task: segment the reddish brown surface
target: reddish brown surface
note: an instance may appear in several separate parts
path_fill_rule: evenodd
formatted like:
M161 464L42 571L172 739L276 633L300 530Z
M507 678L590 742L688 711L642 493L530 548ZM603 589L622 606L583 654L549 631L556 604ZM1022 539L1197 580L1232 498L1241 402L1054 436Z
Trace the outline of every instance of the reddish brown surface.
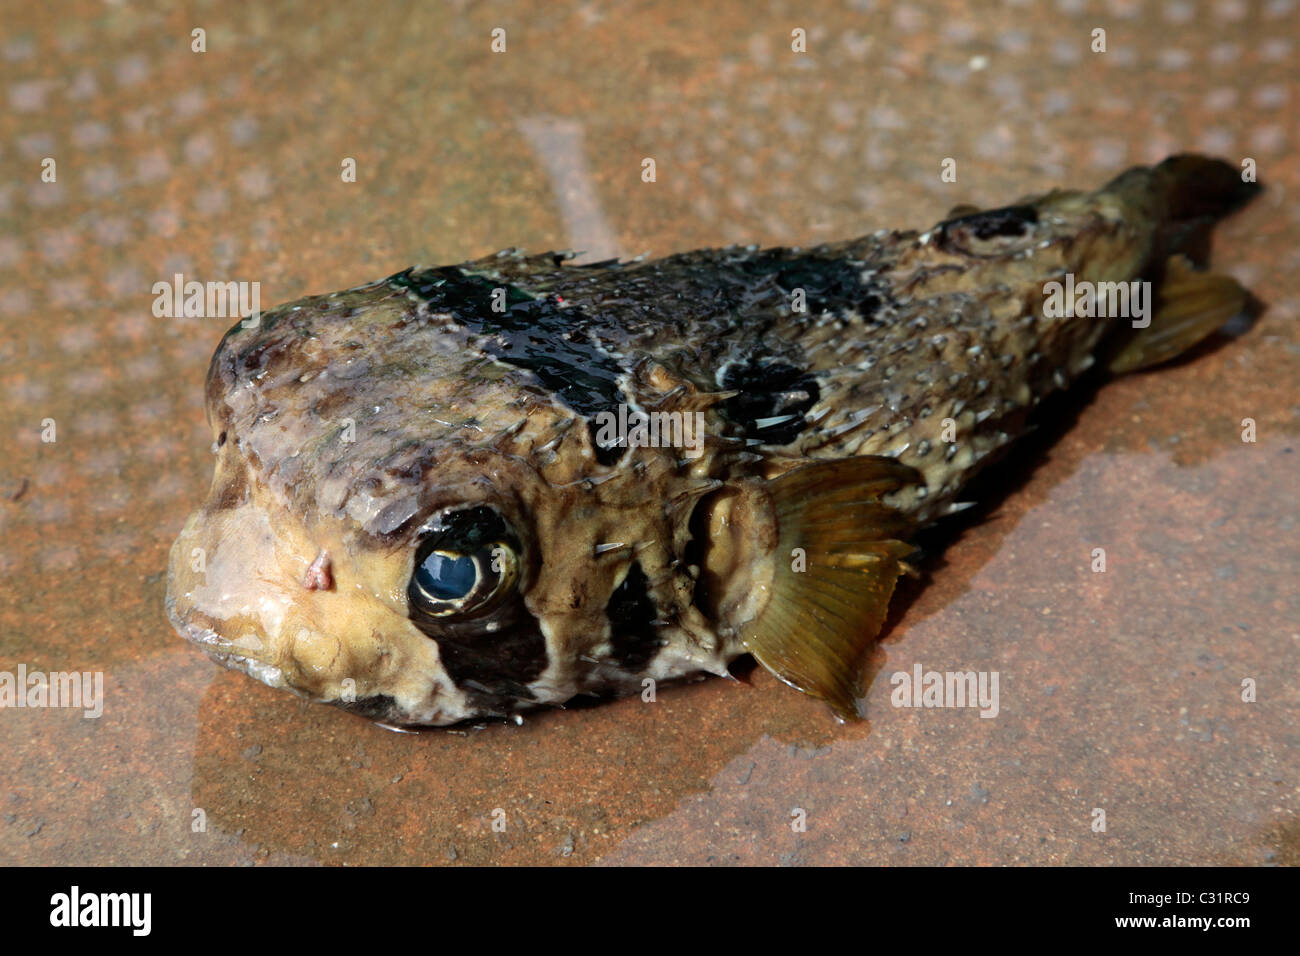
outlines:
M108 700L98 721L64 710L0 710L0 862L234 862L1289 863L1300 857L1296 494L1296 269L1300 267L1295 52L1300 16L1290 0L1079 3L712 5L500 4L401 14L353 4L217 4L183 16L94 3L12 5L5 15L0 143L0 381L6 454L0 462L0 670L103 670ZM1258 162L1267 195L1218 233L1216 260L1270 306L1248 334L1176 367L1119 381L1074 407L1036 468L1007 468L1018 485L929 562L874 658L867 723L839 727L820 706L754 671L751 686L716 680L661 691L656 705L633 700L536 716L522 726L401 736L219 670L169 630L161 610L166 550L211 473L200 381L224 320L153 318L151 284L172 276L261 281L263 304L354 285L420 261L454 261L509 245L655 254L732 241L805 244L887 226L927 226L958 201L994 203L1057 185L1097 184L1122 167L1189 147ZM892 708L888 675L920 664L1000 672L1001 714ZM788 53L791 28L808 29L809 55ZM508 29L508 53L487 52L494 26ZM1108 29L1108 53L1088 52L1090 30ZM207 28L209 53L190 53L190 30ZM39 181L42 157L57 158L58 184ZM958 159L958 183L939 182L942 158ZM342 158L357 158L358 183L339 181ZM639 180L642 157L658 160L658 183ZM1240 701L1242 678L1258 680L1258 703ZM1107 549L1107 573L1089 571L1092 548ZM40 443L42 419L56 419L58 442ZM1258 422L1258 443L1239 440L1244 417ZM1092 808L1106 808L1108 832L1091 832ZM792 809L807 811L807 832L791 831ZM205 811L207 832L192 832L193 809Z

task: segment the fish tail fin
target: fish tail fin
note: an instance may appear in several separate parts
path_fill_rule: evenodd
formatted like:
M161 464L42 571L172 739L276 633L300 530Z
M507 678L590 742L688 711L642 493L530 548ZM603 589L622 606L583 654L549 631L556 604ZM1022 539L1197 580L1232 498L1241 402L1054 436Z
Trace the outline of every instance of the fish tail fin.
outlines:
M1263 187L1257 182L1243 178L1243 171L1225 161L1196 154L1179 154L1166 159L1152 168L1156 188L1164 192L1167 208L1166 219L1175 222L1202 219L1218 220L1238 209L1256 196Z
M1136 167L1121 174L1104 187L1104 191L1120 195L1127 203L1142 210L1153 220L1167 227L1198 222L1210 225L1249 202L1262 188L1258 182L1244 178L1244 171L1222 160L1195 154L1177 154L1151 167ZM1167 249L1168 255L1180 250Z
M1250 296L1232 277L1197 271L1209 258L1211 232L1216 222L1250 201L1262 187L1244 176L1244 171L1224 161L1194 154L1171 156L1155 166L1132 169L1116 178L1106 188L1156 223L1149 276L1156 286L1156 307L1146 327L1126 329L1118 335L1107 367L1114 373L1134 371L1163 363L1194 347L1248 307Z
M882 503L882 497L908 484L925 484L920 473L890 457L862 456L807 464L776 479L768 486L778 527L773 576L767 606L741 633L746 647L760 663L782 681L829 704L843 719L858 719L858 676L864 655L882 627L898 576L909 570L904 560L913 549L901 539L913 526L901 512Z

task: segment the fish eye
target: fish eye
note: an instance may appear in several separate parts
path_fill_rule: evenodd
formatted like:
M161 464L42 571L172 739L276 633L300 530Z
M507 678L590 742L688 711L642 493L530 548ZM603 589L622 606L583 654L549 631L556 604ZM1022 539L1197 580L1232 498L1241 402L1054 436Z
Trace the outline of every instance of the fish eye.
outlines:
M442 618L483 613L493 608L517 586L519 572L519 549L516 537L498 513L489 507L480 506L443 512L436 517L418 544L413 572L408 587L408 596L413 609L425 615Z
M472 558L455 553L435 550L430 553L416 570L415 575L416 582L422 592L432 600L443 601L461 600L469 595L477 585L479 573L477 566Z
M940 247L954 249L978 257L997 257L1019 251L1035 241L1035 226L1038 222L1038 211L1033 205L1018 205L973 212L943 221L934 228L935 238Z

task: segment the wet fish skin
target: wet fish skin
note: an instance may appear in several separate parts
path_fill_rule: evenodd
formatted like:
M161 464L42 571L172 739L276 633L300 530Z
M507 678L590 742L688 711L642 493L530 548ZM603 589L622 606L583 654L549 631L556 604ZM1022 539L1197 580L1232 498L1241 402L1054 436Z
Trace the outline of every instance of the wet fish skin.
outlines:
M1093 283L1149 278L1184 292L1177 343L1207 334L1245 295L1229 280L1167 267L1192 233L1250 197L1230 165L1178 156L1157 167L1130 171L1097 192L1054 192L999 209L955 216L924 232L887 231L808 249L733 248L685 253L657 260L572 265L567 254L528 256L513 249L458 266L414 269L344 292L304 298L264 313L256 328L232 327L214 353L205 392L217 459L211 491L173 546L166 607L176 629L221 662L274 685L393 724L441 725L561 703L580 693L624 693L697 672L723 674L732 659L749 651L781 678L853 717L857 661L881 624L911 533L948 513L966 483L1020 435L1034 407L1136 335L1126 324L1043 314L1044 285L1066 274ZM687 459L680 448L599 448L596 417L619 407L704 416L703 454ZM473 563L474 602L454 612L417 586L415 574L427 561ZM794 550L805 551L811 568L791 570Z

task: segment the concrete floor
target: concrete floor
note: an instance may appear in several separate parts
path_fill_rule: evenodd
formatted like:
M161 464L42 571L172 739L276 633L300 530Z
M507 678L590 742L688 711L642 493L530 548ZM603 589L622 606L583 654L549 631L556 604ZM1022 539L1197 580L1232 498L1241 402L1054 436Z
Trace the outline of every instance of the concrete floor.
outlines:
M1300 13L1292 0L949 3L576 4L406 5L198 3L188 15L87 1L6 11L0 85L0 419L0 669L102 671L107 699L101 719L59 709L0 711L0 863L547 863L1288 864L1300 860L1300 745L1296 537L1300 231L1296 50ZM264 305L359 284L418 262L453 262L508 246L630 255L736 242L806 245L889 226L926 228L958 202L996 204L1055 186L1097 185L1124 167L1189 148L1256 162L1267 194L1217 232L1215 261L1268 305L1255 327L1170 368L1127 378L1061 406L1003 473L977 513L945 534L872 658L867 722L846 726L756 668L740 684L717 679L662 690L654 706L631 700L540 714L517 726L399 735L220 670L171 632L162 613L166 551L211 476L200 384L225 320L153 318L151 284L173 276L260 281ZM892 707L890 674L923 668L999 672L1000 714ZM793 28L807 29L808 54L789 52ZM943 158L958 160L958 182L939 181ZM489 52L492 28L507 30L507 52ZM42 158L57 159L57 183L40 181ZM1107 53L1089 52L1095 27L1107 29ZM645 156L657 159L658 182L640 181ZM205 28L207 53L190 52L193 28ZM357 160L357 183L339 179L346 156ZM1095 547L1107 550L1107 572L1089 569ZM1242 418L1256 420L1257 442L1241 441ZM40 441L45 418L56 420L57 443ZM1257 681L1257 701L1241 701L1244 678Z

